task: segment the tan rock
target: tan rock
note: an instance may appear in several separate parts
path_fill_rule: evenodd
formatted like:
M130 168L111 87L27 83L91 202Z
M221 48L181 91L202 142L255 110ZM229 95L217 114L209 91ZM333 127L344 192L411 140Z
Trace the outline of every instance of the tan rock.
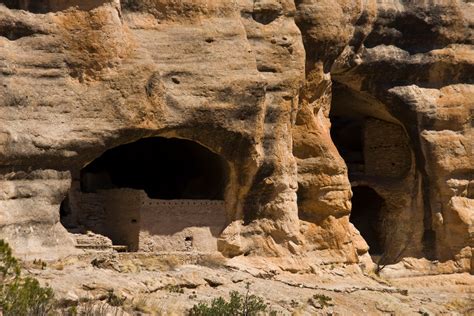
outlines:
M381 259L380 264L396 264L412 258L426 258L430 264L410 265L410 269L449 271L433 260L460 263L459 272L471 271L473 236L472 150L473 68L473 4L463 1L402 2L396 1L275 1L141 0L107 1L7 1L0 3L0 238L7 240L21 258L56 258L78 253L77 244L99 244L109 249L136 251L220 252L227 257L259 257L288 272L306 271L319 264L369 264L371 254ZM190 200L189 208L178 206L165 204L170 200ZM89 231L105 237L75 236Z

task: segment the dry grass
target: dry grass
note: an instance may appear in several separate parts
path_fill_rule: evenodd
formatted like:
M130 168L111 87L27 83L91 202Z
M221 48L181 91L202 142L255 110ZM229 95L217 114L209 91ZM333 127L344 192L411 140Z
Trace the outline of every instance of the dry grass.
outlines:
M446 309L450 311L454 311L459 312L464 315L474 315L474 302L472 301L465 300L461 299L456 299L446 304L445 305Z

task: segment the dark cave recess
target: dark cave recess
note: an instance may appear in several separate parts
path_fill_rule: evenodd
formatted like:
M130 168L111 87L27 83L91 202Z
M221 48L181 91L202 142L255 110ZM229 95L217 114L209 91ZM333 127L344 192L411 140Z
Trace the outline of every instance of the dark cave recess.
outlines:
M88 193L106 189L119 188L127 188L144 190L150 198L159 199L200 199L223 200L228 175L227 164L221 157L202 146L192 141L174 138L153 137L139 140L136 142L120 146L109 150L84 168L81 172L81 191Z

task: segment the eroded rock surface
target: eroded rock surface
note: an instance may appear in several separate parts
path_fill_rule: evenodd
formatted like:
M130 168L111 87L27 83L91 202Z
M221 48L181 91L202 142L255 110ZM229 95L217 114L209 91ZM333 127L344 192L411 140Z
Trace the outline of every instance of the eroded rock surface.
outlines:
M119 249L134 250L128 238L116 237L125 218L136 238L147 236L153 245L139 250L161 249L154 241L163 240L191 252L194 244L210 245L227 257L239 256L280 258L282 270L309 271L312 264L344 263L372 267L372 259L385 266L410 258L450 262L442 272L472 272L474 233L472 110L474 106L474 4L469 1L320 1L313 0L289 1L178 1L19 1L0 2L0 233L23 258L55 258L78 252L73 234L104 234ZM222 227L189 220L190 234L150 228L153 221L140 222L140 206L136 199L120 197L130 214L115 222L111 203L97 197L102 190L110 190L108 197L124 188L145 191L151 199L213 200L224 205L212 222L223 220ZM122 147L145 138L168 139L171 147L154 146L153 153L142 147ZM105 224L117 228L110 236L99 228ZM207 151L220 158L213 164L205 157ZM179 140L192 141L194 146L182 146ZM120 153L108 161L112 148Z

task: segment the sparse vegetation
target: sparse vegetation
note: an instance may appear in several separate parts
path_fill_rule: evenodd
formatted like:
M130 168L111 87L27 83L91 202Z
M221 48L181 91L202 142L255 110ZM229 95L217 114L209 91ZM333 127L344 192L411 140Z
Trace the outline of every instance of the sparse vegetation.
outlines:
M163 306L161 302L151 296L141 295L134 298L130 301L128 301L129 305L124 308L129 314L134 315L142 315L141 313L148 315L169 315L163 310Z
M47 315L52 311L53 307L54 294L52 289L48 287L41 287L39 283L36 279L29 277L22 277L20 266L16 258L13 257L11 249L7 243L0 239L0 310L4 316L24 316L34 315L36 316Z
M242 316L250 316L257 315L266 311L267 310L267 306L262 298L254 295L250 295L250 283L247 283L246 289L246 293L243 295L236 291L230 292L230 299L227 301L221 297L216 298L211 301L210 305L202 302L193 306L189 313L190 316L219 316L223 315Z
M331 306L335 306L334 305L332 302L332 298L323 294L314 294L312 298L314 300L323 308Z
M36 267L43 270L47 267L47 263L40 259L34 259L33 264Z
M146 297L142 296L141 297L135 298L133 299L131 308L132 306L133 311L142 312L148 312L148 300Z
M165 288L164 289L171 293L178 293L182 294L184 293L184 289L179 285L170 285L172 284L165 286Z
M115 307L122 306L124 303L126 299L125 297L121 297L117 295L114 291L115 290L109 290L107 294L107 296L106 300L109 305Z
M115 306L111 306L105 302L100 302L89 300L78 306L74 308L70 308L66 314L62 313L62 315L75 316L120 316L124 314L122 310Z

